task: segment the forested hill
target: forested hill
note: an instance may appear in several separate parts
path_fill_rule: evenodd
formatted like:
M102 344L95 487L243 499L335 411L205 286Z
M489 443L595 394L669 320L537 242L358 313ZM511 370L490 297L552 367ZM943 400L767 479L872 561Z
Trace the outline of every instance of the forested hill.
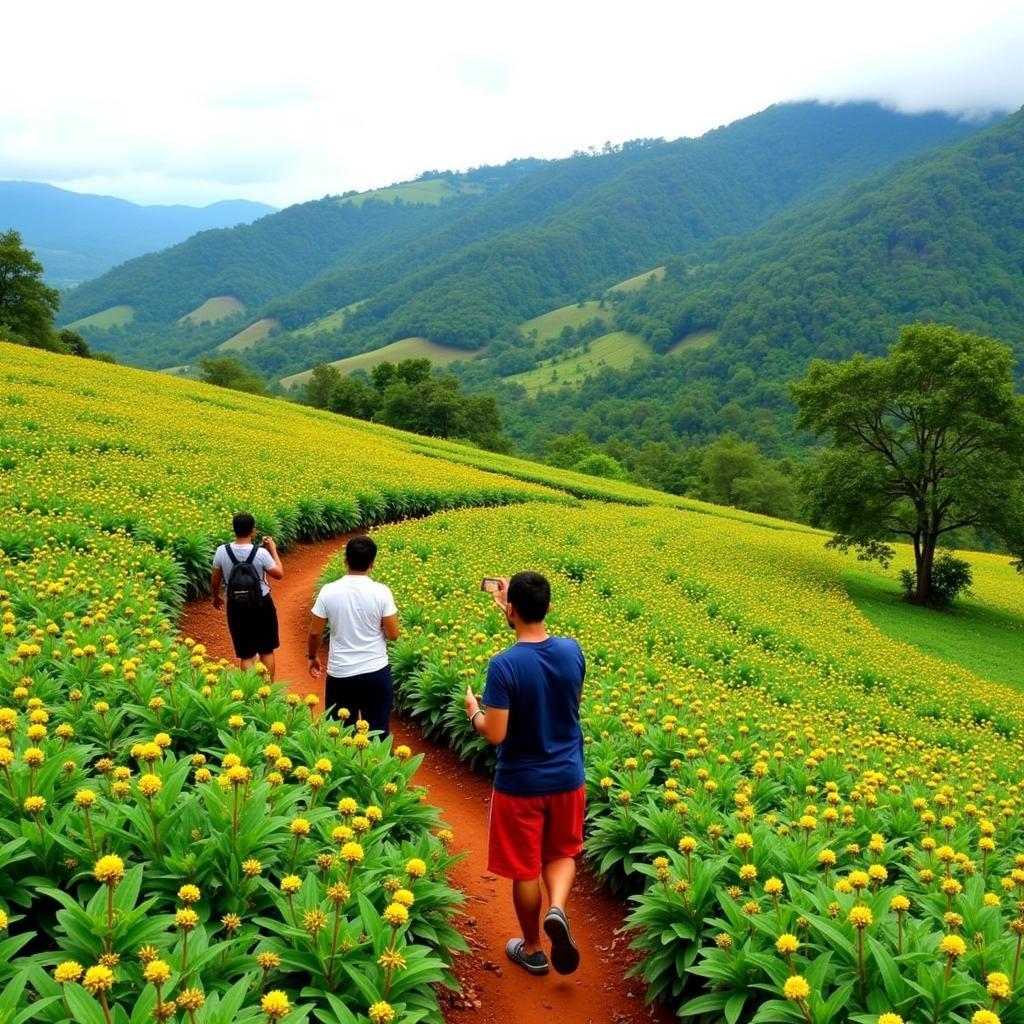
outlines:
M968 140L859 183L835 197L778 218L748 236L725 245L704 266L681 260L670 264L663 280L624 299L617 318L620 328L642 332L663 348L695 331L717 331L719 345L742 351L755 370L781 363L788 367L812 357L839 358L858 350L877 354L891 343L898 325L916 320L936 321L992 335L1020 347L1024 344L1024 113L1023 109Z
M15 228L43 265L48 283L66 288L97 276L114 266L141 254L158 251L185 239L199 231L248 223L276 210L269 205L241 200L228 200L201 207L178 205L140 205L118 198L72 192L43 183L19 181L0 181L0 230Z
M977 128L943 115L906 116L869 104L830 106L809 103L777 106L694 140L644 141L559 161L531 161L436 179L438 200L396 202L391 190L354 201L323 200L283 212L246 229L206 234L158 256L132 262L71 294L62 317L69 321L119 304L132 308L134 320L114 330L86 333L93 343L143 366L182 361L230 336L240 324L201 335L171 325L211 296L230 295L245 305L249 321L264 317L286 332L260 340L246 357L273 377L413 335L472 350L513 331L520 321L680 254L699 254L717 239L750 231L772 216L813 198L832 195L853 181L906 156L967 136ZM323 329L286 333L345 309L350 311Z
M840 359L859 351L880 355L894 342L900 325L916 321L935 321L999 338L1024 358L1024 111L1019 111L969 139L861 181L838 195L774 219L748 236L722 244L703 261L670 260L665 277L631 293L617 293L608 325L643 336L655 351L675 348L678 354L645 360L619 370L605 369L575 389L554 387L532 399L517 398L514 386L502 393L502 408L517 443L526 451L542 451L546 438L582 426L592 438L641 447L652 440L694 445L731 430L777 455L792 449L794 438L787 383L802 376L810 358ZM688 348L687 337L711 342Z

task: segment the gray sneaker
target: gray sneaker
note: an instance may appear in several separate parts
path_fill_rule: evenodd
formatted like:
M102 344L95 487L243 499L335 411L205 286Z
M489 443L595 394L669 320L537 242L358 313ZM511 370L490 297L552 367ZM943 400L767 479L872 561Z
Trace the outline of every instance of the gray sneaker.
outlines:
M510 960L516 963L533 975L546 975L549 969L548 959L543 951L532 953L525 952L525 941L521 938L511 938L506 945L506 953Z

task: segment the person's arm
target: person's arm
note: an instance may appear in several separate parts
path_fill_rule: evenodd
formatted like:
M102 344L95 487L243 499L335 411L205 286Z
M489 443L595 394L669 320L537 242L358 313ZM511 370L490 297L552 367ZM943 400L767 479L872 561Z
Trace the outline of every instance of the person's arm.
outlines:
M381 627L383 635L386 641L393 642L399 638L399 625L397 608L391 590L385 586L381 592L383 599L381 607Z
M471 685L467 687L465 702L467 715L473 729L490 744L495 746L501 744L507 736L509 716L509 709L487 708L481 708L479 701L473 693Z
M211 578L211 589L213 606L218 610L223 607L222 588L223 573L220 567L215 565L212 571Z
M266 575L274 579L279 580L283 578L284 574L283 566L280 559L275 543L272 537L266 536L263 539L263 547L273 560L274 565L265 569Z
M322 665L319 659L319 651L326 619L318 615L314 611L311 615L310 625L307 640L307 655L309 675L314 678L318 678L322 671Z

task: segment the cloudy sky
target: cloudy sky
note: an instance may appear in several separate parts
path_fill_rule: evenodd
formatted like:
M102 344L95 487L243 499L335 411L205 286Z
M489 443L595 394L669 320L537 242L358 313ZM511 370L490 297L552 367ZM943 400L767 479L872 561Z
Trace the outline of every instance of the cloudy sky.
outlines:
M909 111L939 108L969 114L1024 105L1024 4L1021 0L808 2L775 3L536 0L354 3L211 0L162 3L32 0L4 12L4 89L0 90L0 177L35 180L147 202L202 203L239 196L279 205L403 180L429 168L460 168L529 155L552 158L594 145L638 137L695 135L783 100L873 98Z

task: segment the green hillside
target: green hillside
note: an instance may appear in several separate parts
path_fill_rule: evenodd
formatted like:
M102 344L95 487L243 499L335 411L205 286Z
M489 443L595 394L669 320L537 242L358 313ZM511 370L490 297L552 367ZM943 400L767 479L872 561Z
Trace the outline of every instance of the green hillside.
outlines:
M327 199L297 206L238 229L203 233L183 245L127 264L69 294L64 313L70 321L121 302L135 305L136 321L113 332L90 332L89 342L139 364L164 365L187 362L217 346L234 332L200 334L172 326L212 292L236 296L254 316L278 319L285 330L253 347L247 358L268 377L280 377L408 337L428 337L440 343L475 350L497 338L511 339L518 323L596 294L677 254L700 252L717 238L743 233L812 197L831 194L860 177L905 156L970 134L977 129L941 115L908 117L868 104L837 106L794 104L775 107L694 140L638 140L597 154L552 161L529 160L421 180L400 187L459 193L435 205L367 197L358 202ZM343 332L288 333L359 301Z
M241 351L250 348L268 335L279 324L274 319L264 318L250 325L217 346L218 351Z
M124 304L113 306L67 325L75 331L92 327L104 329L126 325L134 319L134 308Z
M178 322L198 325L215 322L245 313L245 307L238 299L230 295L221 295L207 299L196 308L187 313L180 318Z
M519 332L526 337L535 331L538 339L542 341L557 338L565 327L578 328L591 319L602 316L601 304L596 301L587 301L556 309L525 321L519 325Z
M634 291L643 287L651 281L657 281L663 279L665 272L665 267L661 266L634 276L614 286L611 290L619 292L629 292Z
M506 378L505 382L520 385L530 395L535 395L542 389L557 389L567 386L574 386L605 368L618 369L632 365L634 360L651 357L653 352L649 345L641 336L624 332L613 332L600 337L588 344L586 348L576 348L568 349L554 359L543 362L532 370Z
M434 178L430 179L414 181L344 197L338 202L359 206L368 201L373 200L392 204L396 202L432 205L439 205L442 201L466 194L480 194L484 192L483 186L473 182L463 181L453 181L447 178Z
M461 349L439 345L425 338L407 338L368 352L334 361L330 364L345 376L357 370L368 371L383 362L399 362L405 359L426 358L436 365L443 366L457 360L470 358L473 354ZM303 385L308 381L312 373L311 369L282 378L281 383L285 388Z

